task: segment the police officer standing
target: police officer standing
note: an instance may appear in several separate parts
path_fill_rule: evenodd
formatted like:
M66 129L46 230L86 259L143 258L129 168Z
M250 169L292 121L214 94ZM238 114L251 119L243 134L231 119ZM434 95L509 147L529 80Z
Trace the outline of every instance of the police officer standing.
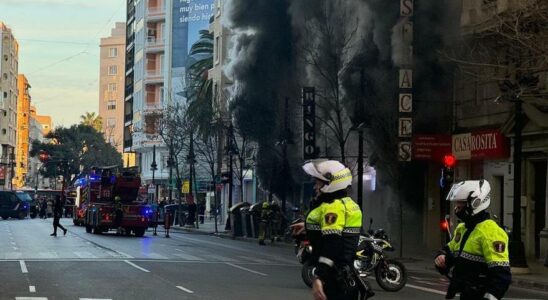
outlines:
M451 281L447 292L446 299L453 299L458 292L462 300L473 299L487 299L491 300L502 299L511 282L511 276L508 252L508 237L505 231L494 222L486 211L490 204L490 186L487 180L469 180L454 184L448 195L447 200L455 203L454 213L462 222L456 228L452 239L438 254L435 259L435 267L443 274L448 274L452 268Z
M358 244L359 236L362 225L362 213L360 208L347 194L347 187L351 185L352 179L351 171L338 161L328 160L315 160L307 163L303 166L304 171L315 179L314 187L316 194L315 204L306 217L305 228L313 249L313 255L317 257L318 261L312 286L314 299L319 300L344 300L357 299L360 292L365 299L374 295L369 286L358 278L353 270L352 266ZM303 224L299 223L292 226L294 232L301 231Z

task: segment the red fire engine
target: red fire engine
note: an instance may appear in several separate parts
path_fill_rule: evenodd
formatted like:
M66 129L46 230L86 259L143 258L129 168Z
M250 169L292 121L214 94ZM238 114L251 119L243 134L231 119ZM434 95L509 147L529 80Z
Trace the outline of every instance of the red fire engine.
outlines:
M144 202L139 201L138 196L138 192L142 182L136 172L126 168L119 173L116 166L98 168L84 179L79 181L80 185L80 193L83 197L76 214L76 218L81 219L86 228L86 232L98 234L109 231L111 229L117 229L121 228L123 233L128 235L132 232L139 237L143 236L149 225L152 214L152 209ZM120 197L121 205L121 219L117 221L115 217L116 213L115 197Z

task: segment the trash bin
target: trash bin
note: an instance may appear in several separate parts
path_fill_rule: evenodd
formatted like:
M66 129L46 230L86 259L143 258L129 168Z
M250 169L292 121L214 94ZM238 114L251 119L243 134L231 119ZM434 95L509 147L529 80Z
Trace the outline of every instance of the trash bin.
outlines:
M252 238L253 236L251 221L251 217L250 206L246 206L241 208L242 219L243 233L244 236Z
M232 232L233 237L234 236L243 236L244 232L243 231L243 226L241 209L244 207L249 207L251 203L245 202L240 202L238 203L233 205L230 209L230 220Z
M258 238L259 234L259 227L262 208L262 202L258 203L255 203L249 207L251 228L252 237L254 238Z

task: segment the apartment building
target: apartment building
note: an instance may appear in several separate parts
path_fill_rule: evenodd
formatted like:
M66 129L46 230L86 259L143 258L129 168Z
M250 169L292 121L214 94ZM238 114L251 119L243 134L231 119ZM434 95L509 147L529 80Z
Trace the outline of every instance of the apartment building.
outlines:
M458 178L485 178L491 183L492 191L490 212L497 216L499 222L509 228L513 228L515 166L514 157L517 131L521 131L521 175L519 202L521 213L522 238L527 256L533 258L543 258L548 255L548 229L546 221L548 214L547 197L548 121L548 85L546 69L546 61L548 51L546 39L548 28L534 25L545 24L548 5L545 1L476 0L463 0L461 20L462 36L467 45L482 45L475 51L462 58L471 62L462 67L455 83L455 133L453 137L453 152L459 160L457 174ZM521 109L522 126L516 128L516 118ZM513 24L524 24L518 28ZM539 50L537 57L534 48Z
M100 65L99 88L99 115L103 121L102 128L106 141L113 145L121 154L123 150L124 104L125 66L126 24L122 22L117 22L112 30L110 36L100 40Z
M17 113L17 144L15 154L15 159L16 163L15 168L15 175L13 182L14 187L20 188L24 186L28 171L29 165L28 166L29 158L29 148L30 118L30 107L31 101L30 90L31 86L28 81L25 75L19 73L18 78L18 90Z
M29 143L31 146L33 141L43 142L45 133L49 132L51 128L51 118L48 116L41 116L37 115L35 106L30 106L30 114L28 134L29 139ZM42 188L49 187L49 180L48 180L39 174L39 170L42 165L42 163L37 156L33 157L28 157L28 171L25 182L26 186L37 188Z
M13 168L15 163L16 129L17 127L17 99L18 95L17 88L18 64L18 58L19 46L17 41L13 35L11 29L5 23L0 22L0 113L0 188L9 188L11 180L14 176Z
M162 197L166 196L165 188L169 176L168 157L168 150L159 135L157 126L158 116L168 105L175 103L185 104L185 79L188 53L192 43L199 39L199 30L208 29L213 6L213 0L178 1L170 0L127 0L126 68L124 118L124 152L136 152L136 163L140 166L141 176L147 184L151 183L154 175L155 184L159 186L158 196ZM156 170L152 171L153 157L157 166Z

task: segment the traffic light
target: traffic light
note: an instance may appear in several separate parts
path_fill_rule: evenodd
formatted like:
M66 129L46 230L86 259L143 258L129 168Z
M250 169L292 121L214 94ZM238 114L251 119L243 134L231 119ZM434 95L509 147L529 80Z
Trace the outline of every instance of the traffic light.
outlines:
M42 163L46 163L49 159L50 158L49 153L44 150L40 150L39 153L39 159Z
M447 220L442 220L440 223L440 228L442 232L448 232L449 230L449 225Z
M440 186L441 188L452 185L454 181L454 168L456 164L456 159L454 155L450 154L444 156L443 161L444 166L443 167L441 171Z

